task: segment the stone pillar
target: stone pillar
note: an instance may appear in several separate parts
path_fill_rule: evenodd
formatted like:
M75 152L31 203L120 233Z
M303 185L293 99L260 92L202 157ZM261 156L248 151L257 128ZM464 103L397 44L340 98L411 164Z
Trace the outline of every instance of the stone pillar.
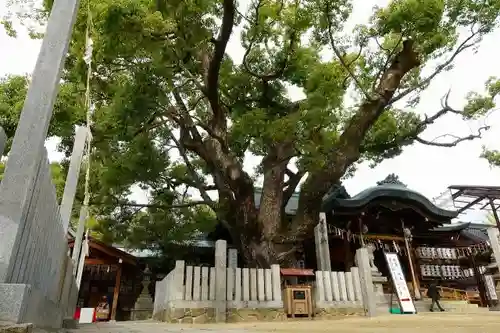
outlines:
M54 102L58 91L64 61L66 57L72 30L79 4L79 0L56 0L53 5L40 51L15 134L0 189L0 282L9 282L11 275L10 267L16 260L16 253L26 219L37 172L42 154L52 114ZM0 294L0 299L4 298Z
M60 211L64 232L67 232L71 216L75 196L77 188L81 165L87 137L88 131L86 127L80 127L77 131L75 137L73 149L71 157L69 169L67 174L63 196L60 207Z
M376 316L376 300L373 288L372 271L370 266L370 262L368 252L366 248L361 248L356 251L356 259L358 266L363 304L366 316L371 317Z
M142 289L141 293L135 303L134 308L132 311L132 320L146 320L151 319L153 312L154 304L152 299L149 293L149 289L151 273L148 266L144 271L142 285Z
M326 214L324 213L320 213L319 216L319 221L321 240L320 246L321 250L321 255L323 259L323 270L327 271L331 271L331 261L329 243L329 239L328 230L326 222Z
M490 245L492 249L495 260L495 262L497 265L500 272L500 252L499 229L496 227L491 227L487 229L487 231L489 238Z
M328 235L328 231L326 223L326 213L320 213L319 223L314 229L315 242L316 250L317 264L318 270L325 271L331 271L331 262L329 246Z
M321 237L319 227L319 223L318 225L314 227L314 235L315 247L317 266L317 270L323 271L323 263L321 249Z
M87 208L84 206L82 206L80 212L79 221L75 237L72 256L73 268L73 273L76 277L79 265L78 261L82 248L82 244L85 226L87 215Z
M226 309L227 305L226 296L226 273L227 251L227 242L224 240L219 240L216 242L215 253L215 278L216 288L215 292L216 306L215 313L216 311L216 322L226 322Z
M228 252L228 262L227 264L228 268L237 268L238 266L238 251L235 249L229 249Z

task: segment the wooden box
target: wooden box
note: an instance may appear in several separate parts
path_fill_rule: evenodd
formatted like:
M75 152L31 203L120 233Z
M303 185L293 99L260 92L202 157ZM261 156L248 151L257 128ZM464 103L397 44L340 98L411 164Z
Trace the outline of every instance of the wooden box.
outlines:
M312 317L313 310L312 309L312 305L311 286L307 285L293 285L291 286L287 286L285 290L285 300L287 315L294 317L297 315Z

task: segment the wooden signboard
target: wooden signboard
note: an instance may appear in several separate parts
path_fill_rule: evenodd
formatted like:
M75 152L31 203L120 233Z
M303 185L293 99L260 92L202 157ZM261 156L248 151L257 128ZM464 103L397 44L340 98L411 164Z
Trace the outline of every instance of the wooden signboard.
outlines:
M395 290L398 298L401 310L404 313L416 313L416 309L414 303L407 285L406 279L402 270L398 255L395 253L384 253L388 266L390 272L394 290Z

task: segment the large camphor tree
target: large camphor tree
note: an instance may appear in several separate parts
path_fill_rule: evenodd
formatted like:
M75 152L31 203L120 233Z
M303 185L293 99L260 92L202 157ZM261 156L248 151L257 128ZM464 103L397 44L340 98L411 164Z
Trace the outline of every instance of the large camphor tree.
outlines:
M482 116L495 107L494 98L500 91L500 81L489 79L484 93L471 93L465 106L459 109L449 105L447 94L435 110L425 110L425 115L416 113L420 93L442 72L451 69L457 57L476 48L484 36L496 28L500 11L500 0L394 0L379 8L375 8L369 21L346 29L346 22L352 22L353 6L364 6L363 1L330 0L182 0L82 0L64 75L63 94L55 110L58 119L65 115L76 124L84 122L83 110L75 111L76 106L82 105L87 72L83 58L89 7L91 14L94 57L91 87L95 121L93 125L96 173L100 183L98 200L109 200L109 205L124 201L131 184L135 183L152 190L152 201L184 206L207 205L227 229L248 263L266 267L271 263L292 261L297 241L310 236L317 221L323 196L361 161L377 162L400 154L405 146L415 143L449 147L479 137L483 128L476 134L446 142L425 140L420 134L438 119L450 114L468 119ZM262 178L260 202L255 202L255 176L243 171L244 157L248 152L263 159L255 173ZM300 190L298 208L292 220L284 215L284 208L294 192ZM202 200L188 199L175 193L190 188L197 189ZM59 131L65 145L70 146L71 136ZM45 0L44 13L50 10L52 0ZM35 16L44 19L43 11Z

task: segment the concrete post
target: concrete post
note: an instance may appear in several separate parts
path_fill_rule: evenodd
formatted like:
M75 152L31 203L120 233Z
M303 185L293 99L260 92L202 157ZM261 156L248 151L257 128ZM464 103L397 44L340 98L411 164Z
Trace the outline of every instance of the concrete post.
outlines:
M60 213L64 232L67 232L70 220L79 177L80 173L81 164L87 138L88 131L86 127L80 127L76 132L73 149L71 157L69 169L67 174L63 196L60 207Z
M219 240L216 242L215 253L215 278L216 288L215 292L216 304L216 322L226 322L226 309L227 305L226 296L226 274L227 252L227 242L224 240Z
M368 253L367 248L361 248L356 251L356 260L358 265L361 288L362 297L363 301L363 305L365 312L366 316L371 317L376 316L376 300L373 287L372 275Z
M326 271L331 271L331 261L329 245L329 239L328 230L326 222L326 214L324 213L320 213L319 216L319 227L321 238L320 248L321 250L321 254L323 261L323 270Z
M52 115L53 107L58 90L63 66L66 56L73 26L78 8L79 0L55 0L51 12L38 58L24 104L8 159L3 180L0 185L0 282L9 282L12 263L16 260L15 255L21 236L25 224L36 175Z
M499 229L496 227L491 227L487 229L487 232L489 237L490 245L492 249L496 264L500 271L500 252Z
M321 249L321 237L319 228L320 228L319 224L314 227L314 233L315 249L316 253L317 269L318 270L322 271L323 269L323 263Z
M4 130L1 126L0 128L0 156L2 156L4 152L6 143L8 139Z
M73 269L73 273L76 277L76 274L78 266L78 258L79 258L82 247L82 243L85 226L85 224L87 213L87 208L84 206L82 206L80 211L79 222L78 227L76 232L72 256L72 261L74 266Z
M229 249L228 252L228 268L237 268L238 266L238 253L237 249Z

